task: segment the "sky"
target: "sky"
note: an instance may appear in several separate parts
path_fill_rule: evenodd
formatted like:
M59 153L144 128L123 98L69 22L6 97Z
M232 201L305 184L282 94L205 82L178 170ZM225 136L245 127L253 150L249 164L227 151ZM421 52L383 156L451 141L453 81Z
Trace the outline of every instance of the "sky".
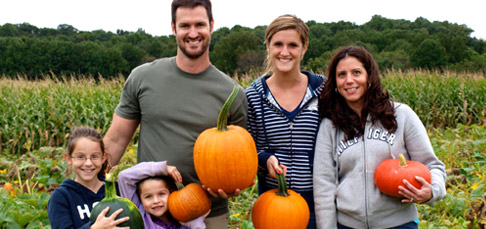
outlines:
M436 21L446 21L466 26L474 31L470 37L486 40L486 14L484 10L486 3L482 0L403 0L399 1L389 0L335 0L331 1L319 0L212 0L215 29L237 25L253 28L260 25L268 25L274 18L287 13L294 14L306 22L312 20L321 23L344 21L361 25L371 20L373 15L378 15L390 19L402 19L413 21L419 17L425 18L431 22ZM119 29L132 32L141 29L154 36L163 36L172 34L170 23L171 19L170 10L170 0L20 0L0 0L0 25L7 23L18 24L26 22L39 28L56 28L61 24L68 24L81 31L101 30L115 32Z

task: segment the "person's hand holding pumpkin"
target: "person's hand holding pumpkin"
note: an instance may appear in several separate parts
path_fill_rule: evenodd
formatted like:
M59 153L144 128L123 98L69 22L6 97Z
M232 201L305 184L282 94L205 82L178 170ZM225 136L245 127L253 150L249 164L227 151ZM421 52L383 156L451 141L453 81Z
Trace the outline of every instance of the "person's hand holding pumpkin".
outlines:
M202 185L204 189L206 189L208 193L214 197L224 198L227 199L231 197L239 196L241 191L240 189L236 189L233 193L227 193L222 190L223 189L218 189L217 192L214 191L207 187L203 185ZM253 186L255 183L256 182L253 182Z
M273 155L269 157L267 161L267 167L269 174L269 176L275 179L277 178L276 173L282 174L286 175L287 167L284 165L279 163L278 159L274 156Z
M431 184L429 183L423 178L419 176L416 176L415 179L422 185L420 189L417 188L411 184L406 180L402 180L406 187L402 186L398 186L399 192L399 194L403 196L406 199L402 199L401 203L424 203L428 201L433 197Z
M131 219L128 217L129 216L118 219L115 218L123 211L123 209L119 209L114 212L109 216L106 216L111 208L107 207L103 209L96 219L95 223L89 227L91 228L89 229L104 228L129 228L127 227L117 227L117 225L127 221Z

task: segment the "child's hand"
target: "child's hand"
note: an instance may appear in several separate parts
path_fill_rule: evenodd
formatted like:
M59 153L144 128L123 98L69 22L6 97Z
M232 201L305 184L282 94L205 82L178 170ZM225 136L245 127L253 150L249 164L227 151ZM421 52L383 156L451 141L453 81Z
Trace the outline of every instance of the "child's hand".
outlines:
M111 216L107 217L105 217L109 210L109 206L108 208L103 209L101 213L98 216L94 224L90 227L92 229L103 228L120 228L115 226L117 226L117 225L127 221L129 220L129 216L115 220L118 215L123 211L123 209L119 209L112 214ZM122 228L129 229L129 227L128 227L124 227Z
M167 165L167 167L168 175L172 177L173 178L175 182L182 182L182 177L181 175L175 166L171 166Z

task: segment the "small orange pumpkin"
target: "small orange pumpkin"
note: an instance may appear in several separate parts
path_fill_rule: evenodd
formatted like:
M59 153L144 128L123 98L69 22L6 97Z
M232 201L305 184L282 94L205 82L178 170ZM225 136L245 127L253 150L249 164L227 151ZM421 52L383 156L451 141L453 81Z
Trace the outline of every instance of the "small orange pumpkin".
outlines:
M178 191L174 191L169 195L168 202L168 208L172 216L177 220L181 222L187 222L195 219L205 214L210 210L211 206L211 201L207 193L200 184L196 183L191 183L185 186L181 183L177 182Z
M405 179L417 188L421 188L421 184L415 179L415 176L419 176L424 178L427 182L431 183L431 174L428 168L423 164L417 161L407 161L403 155L404 154L400 154L398 159L389 159L385 160L379 164L375 170L374 177L374 181L379 190L384 193L388 195L400 198L402 196L398 194L398 188L400 185L405 186L402 181Z
M263 228L290 228L295 229L307 227L310 216L310 212L307 203L304 198L294 191L287 188L284 174L277 174L278 189L273 189L265 192L258 197L252 209L252 220L253 224L256 229Z
M227 125L227 119L230 108L238 93L239 88L235 86L231 94L223 106L219 115L217 123L217 127L207 129L200 134L196 140L193 154L195 170L202 184L214 191L221 189L227 193L232 193L237 189L242 190L252 185L257 173L258 164L258 160L255 142L249 132L245 129L239 126L233 125Z
M7 181L4 185L4 190L8 192L13 192L14 190L14 188L12 184L8 182Z

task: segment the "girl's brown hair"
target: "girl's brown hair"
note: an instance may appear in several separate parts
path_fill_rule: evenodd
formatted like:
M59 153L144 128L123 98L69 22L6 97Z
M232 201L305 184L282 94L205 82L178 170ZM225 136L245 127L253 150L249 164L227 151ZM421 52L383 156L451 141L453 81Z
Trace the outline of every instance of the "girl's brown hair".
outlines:
M71 157L74 150L79 139L84 138L86 138L99 144L101 149L102 154L102 158L105 154L105 150L103 140L101 135L98 131L93 128L85 126L80 126L82 127L75 128L70 134L67 145L68 155ZM106 160L103 164L98 176L103 178L105 177L106 169L108 164L108 160Z
M169 176L149 176L151 177L147 177L141 180L136 183L136 193L141 203L141 191L140 187L142 183L148 180L157 180L163 182L169 191L169 194L177 190L177 187L175 182L173 178ZM171 223L178 223L178 222L172 215L168 210L167 214L168 212L169 219Z

